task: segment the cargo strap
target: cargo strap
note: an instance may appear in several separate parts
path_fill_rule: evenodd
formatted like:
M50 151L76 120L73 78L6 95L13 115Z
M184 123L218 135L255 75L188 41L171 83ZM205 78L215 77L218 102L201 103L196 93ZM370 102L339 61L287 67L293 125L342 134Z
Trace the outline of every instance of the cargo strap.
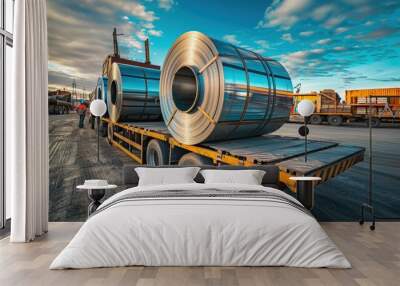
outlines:
M216 125L217 123L204 109L199 106L197 107L200 112L206 117L211 124Z
M217 55L213 57L210 61L199 70L199 74L201 74L210 66L218 59L219 55L217 53Z
M177 111L177 109L175 108L167 122L166 126L167 124L167 128L168 127L173 119Z

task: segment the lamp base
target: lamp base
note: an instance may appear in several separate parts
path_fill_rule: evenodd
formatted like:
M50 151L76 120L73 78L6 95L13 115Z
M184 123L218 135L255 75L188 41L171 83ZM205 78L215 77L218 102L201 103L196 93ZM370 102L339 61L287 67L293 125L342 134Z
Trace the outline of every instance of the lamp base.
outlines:
M314 206L314 182L310 180L311 181L298 181L297 184L296 198L309 210L312 210Z
M359 221L360 225L363 225L365 221L365 212L366 210L370 212L372 217L372 224L370 226L370 230L375 230L375 216L374 207L372 205L365 203L363 203L361 207L361 220Z

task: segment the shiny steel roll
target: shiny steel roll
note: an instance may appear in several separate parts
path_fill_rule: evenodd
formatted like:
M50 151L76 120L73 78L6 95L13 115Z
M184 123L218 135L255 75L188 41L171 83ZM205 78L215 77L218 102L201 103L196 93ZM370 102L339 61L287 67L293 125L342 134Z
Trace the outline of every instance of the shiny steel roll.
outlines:
M199 32L188 32L178 38L166 56L161 74L160 85L160 98L162 114L170 132L181 143L192 145L207 141L212 141L254 136L272 132L281 127L288 118L292 104L292 97L293 87L288 73L282 65L273 59L263 57L255 53L218 40L213 39Z
M120 121L133 121L156 120L161 119L161 113L159 101L159 88L160 70L138 66L113 63L111 73L109 77L108 88L108 98L107 105L110 119L115 122Z
M107 106L107 89L108 81L107 77L103 76L101 77L99 77L98 80L97 86L95 92L95 98L98 99L104 100Z

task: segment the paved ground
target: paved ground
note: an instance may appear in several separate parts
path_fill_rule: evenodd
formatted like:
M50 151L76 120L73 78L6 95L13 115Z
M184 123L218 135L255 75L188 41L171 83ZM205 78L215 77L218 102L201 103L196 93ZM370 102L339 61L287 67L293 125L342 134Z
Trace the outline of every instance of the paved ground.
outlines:
M97 162L97 139L95 130L89 128L87 117L85 120L85 128L78 129L78 117L75 113L69 115L56 115L50 116L49 125L49 133L50 187L50 202L49 217L50 221L81 221L86 219L88 200L86 191L80 192L76 192L76 186L83 183L85 179L107 179L110 183L121 185L122 181L120 168L125 164L133 164L131 160L109 145L104 138L100 138L100 162ZM107 191L106 196L113 194L113 191Z
M319 220L357 220L360 214L360 204L367 201L368 185L368 155L369 133L367 128L363 127L345 126L347 127L318 126L310 125L310 139L333 141L345 144L361 146L366 148L365 158L364 162L359 163L337 177L328 181L318 187L316 193L316 207L313 212ZM373 129L373 201L376 208L376 213L379 218L391 219L395 218L400 219L400 128L394 128L384 127L382 128ZM296 124L286 124L275 133L286 136L295 136L300 125Z
M85 192L76 192L75 186L82 183L85 179L98 178L105 178L111 183L121 185L121 167L125 164L133 164L132 160L106 143L104 138L100 139L101 156L99 164L97 160L97 139L95 131L89 128L87 122L84 129L77 128L77 114L50 117L50 221L80 221L85 220L88 200ZM380 128L373 130L374 136L373 158L374 162L374 201L378 218L400 218L400 128ZM313 212L319 220L357 220L359 216L361 203L367 201L368 171L368 161L364 161L358 164L339 176L317 187L316 206ZM368 147L368 129L363 127L352 127L310 126L311 133L310 138ZM297 136L298 124L287 124L275 133L286 136ZM364 159L368 160L368 149ZM122 185L117 191L123 189ZM111 190L107 195L112 195Z

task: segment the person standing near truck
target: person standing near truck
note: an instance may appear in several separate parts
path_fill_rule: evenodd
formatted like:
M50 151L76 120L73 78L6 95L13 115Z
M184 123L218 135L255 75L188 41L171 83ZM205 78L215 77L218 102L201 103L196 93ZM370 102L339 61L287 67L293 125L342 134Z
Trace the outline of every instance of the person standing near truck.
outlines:
M87 107L82 100L81 102L77 108L77 112L79 116L79 128L83 128L84 126L84 121L87 109Z

